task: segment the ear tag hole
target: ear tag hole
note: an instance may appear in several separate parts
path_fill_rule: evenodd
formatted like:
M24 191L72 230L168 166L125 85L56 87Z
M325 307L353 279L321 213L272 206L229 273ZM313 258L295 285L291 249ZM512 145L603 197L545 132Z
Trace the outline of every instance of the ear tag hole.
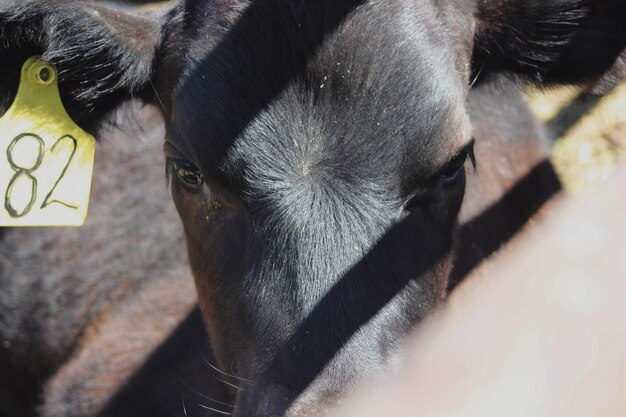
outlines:
M58 87L57 70L39 57L30 57L23 65L17 94L10 108L0 119L0 226L78 226L83 224L87 214L95 152L95 139L72 121L62 103Z
M38 61L32 63L28 70L28 76L29 80L33 85L37 86L46 87L52 85L56 80L56 69L52 66L42 61L38 60Z

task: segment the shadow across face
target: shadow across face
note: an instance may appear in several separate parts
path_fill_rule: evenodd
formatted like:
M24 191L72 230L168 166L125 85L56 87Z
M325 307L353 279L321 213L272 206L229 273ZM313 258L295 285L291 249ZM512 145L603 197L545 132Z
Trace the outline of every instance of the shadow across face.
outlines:
M464 189L464 163L471 153L469 122L463 105L468 75L457 72L457 46L444 33L449 22L434 9L419 12L413 3L311 2L250 3L241 8L226 4L206 13L199 3L181 32L197 40L189 46L186 76L179 86L168 127L166 149L174 199L182 219L204 316L220 366L252 382L229 381L238 386L236 415L282 415L296 399L292 413L306 413L311 405L331 401L364 377L381 372L404 335L443 298L450 268L453 233ZM226 30L210 23L215 16L231 16ZM383 24L394 29L380 31Z

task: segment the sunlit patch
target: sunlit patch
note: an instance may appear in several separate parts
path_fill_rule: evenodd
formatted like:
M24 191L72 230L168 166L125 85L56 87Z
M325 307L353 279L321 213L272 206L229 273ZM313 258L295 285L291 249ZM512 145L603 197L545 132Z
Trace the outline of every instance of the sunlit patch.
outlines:
M545 93L532 92L530 102L533 110L538 117L547 123L556 140L554 145L552 161L566 190L571 193L578 194L597 186L609 177L616 165L626 157L626 111L626 83L622 82L604 97L582 95L580 89L566 87Z

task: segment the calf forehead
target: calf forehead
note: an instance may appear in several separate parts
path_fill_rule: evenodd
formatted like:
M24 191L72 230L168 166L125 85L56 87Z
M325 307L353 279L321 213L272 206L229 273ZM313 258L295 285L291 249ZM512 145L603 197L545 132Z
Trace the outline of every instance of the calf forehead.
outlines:
M279 150L286 157L300 156L305 172L308 162L352 160L351 169L371 167L373 155L387 171L405 170L405 165L424 174L441 162L462 137L464 78L456 70L455 54L437 7L430 2L418 0L411 2L394 0L369 2L345 1L346 7L336 6L329 2L253 2L246 8L231 8L233 1L222 4L224 15L233 14L221 34L215 28L216 12L208 16L205 25L208 36L195 35L189 72L180 88L170 136L208 172L219 170L238 176L231 168L242 165L233 162L234 156L240 158L260 147Z

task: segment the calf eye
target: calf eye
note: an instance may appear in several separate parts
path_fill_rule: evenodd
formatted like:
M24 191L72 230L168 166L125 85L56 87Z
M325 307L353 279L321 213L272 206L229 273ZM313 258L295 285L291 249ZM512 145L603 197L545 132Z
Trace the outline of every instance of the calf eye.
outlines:
M195 165L188 161L180 160L173 160L172 162L174 171L179 179L185 184L192 187L198 187L204 183L204 179L199 169Z
M416 208L421 206L432 197L433 193L437 194L443 187L444 189L451 188L457 184L463 173L465 163L469 160L476 169L476 164L474 152L474 140L472 139L441 169L429 180L430 187L421 189L410 195L403 206L403 211L411 211Z
M460 150L448 163L443 170L440 175L441 182L446 186L451 186L455 184L461 176L466 162L469 158L475 169L476 165L474 151L474 140L472 139L469 143Z

